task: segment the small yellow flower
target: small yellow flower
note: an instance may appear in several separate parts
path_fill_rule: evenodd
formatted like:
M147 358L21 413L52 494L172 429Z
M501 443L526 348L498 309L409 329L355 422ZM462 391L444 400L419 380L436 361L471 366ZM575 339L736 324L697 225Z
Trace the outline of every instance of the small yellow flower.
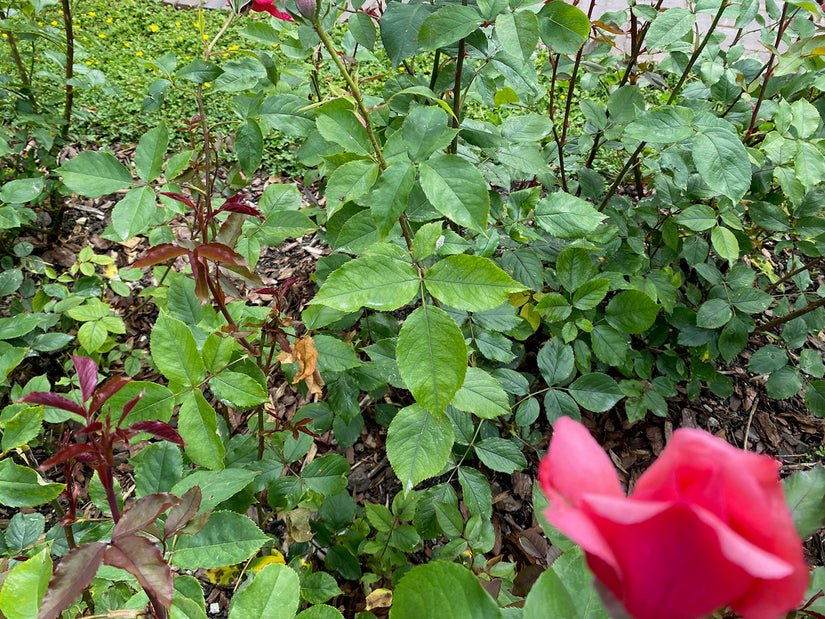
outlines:
M52 21L50 22L53 27L54 27L58 26L58 22L56 21Z
M92 62L90 61L86 61L86 63L84 63L88 66L91 66L92 64Z
M184 40L182 36L178 36L178 38L181 42L182 41Z
M130 42L124 42L124 46L128 48L131 45Z
M38 24L41 28L44 25L43 22L38 21Z
M135 55L138 57L139 57L143 56L143 52L141 51L137 51Z
M153 24L149 26L149 28L154 34L154 32L158 32L159 28L157 25Z
M235 51L239 49L239 46L237 45L233 45L229 47L230 52L231 51Z
M227 53L223 53L222 55L223 57L227 57L230 55Z
M8 36L6 33L5 33L2 33L2 38L6 38L7 40Z
M211 85L210 82L205 82L204 85L204 87L208 88L212 86Z
M109 24L113 23L113 19L110 17L106 19L106 23L110 23Z
M93 17L95 17L97 12L91 11L89 13L88 11L88 16Z
M181 23L180 21L176 21L175 24L175 26L179 28L180 26L181 28Z
M186 55L185 58L185 60L190 60L190 56Z
M106 37L107 36L103 33L99 33L98 36L101 39L105 39Z
M208 39L208 35L204 34L201 35L201 36L204 41Z

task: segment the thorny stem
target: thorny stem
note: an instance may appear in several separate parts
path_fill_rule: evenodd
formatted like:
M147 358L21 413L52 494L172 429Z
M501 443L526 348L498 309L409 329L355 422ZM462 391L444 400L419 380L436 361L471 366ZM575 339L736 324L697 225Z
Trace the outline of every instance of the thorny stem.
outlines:
M759 94L753 110L751 120L745 136L746 141L752 136L756 121L767 90L768 83L776 67L773 62L775 58L775 51L772 50L765 66L767 67ZM783 35L793 16L786 20L787 11L789 4L784 2L781 15L774 44L774 50L777 48L781 41Z
M780 279L766 287L765 291L769 293L796 275L805 271L811 270L819 264L823 260L822 256L815 258L798 268L783 275Z
M809 313L822 306L825 305L825 297L817 300L807 305L784 316L775 318L764 324L758 327L754 330L754 334L762 333L770 330L777 326L784 324L794 319Z
M459 40L456 63L456 69L453 94L453 117L452 122L453 128L458 129L460 124L461 104L462 104L461 91L461 84L464 60L465 52L465 37ZM448 151L456 155L458 147L458 134L456 134ZM462 0L462 6L467 6L467 0Z
M74 55L74 38L70 0L61 0L66 44L65 75L65 97L63 115L64 124L61 131L61 136L66 139L69 132L73 104L74 92L71 82L73 77Z
M565 108L562 126L562 132L558 144L559 164L560 178L563 190L567 192L567 182L564 164L564 154L563 150L567 140L567 134L570 123L570 115L572 107L572 102L575 92L577 74L580 66L584 49L584 44L578 51L574 62L574 66L570 78L565 104ZM596 0L591 0L587 16L590 21L592 18L592 14L596 4Z
M678 82L671 93L665 105L671 105L681 90L695 63L698 59L716 28L724 12L730 3L726 0L723 0L709 28L699 46L695 49L686 66ZM626 174L635 164L638 157L646 146L648 142L642 141L634 152L627 161L608 190L605 196L599 205L598 210L600 213L605 207L623 181Z
M340 73L345 80L352 94L355 99L370 141L376 156L381 171L385 170L387 166L380 146L375 135L370 121L368 112L364 104L362 95L359 87L352 77L350 73L339 56L338 52L321 23L317 15L311 21L312 25L337 67Z

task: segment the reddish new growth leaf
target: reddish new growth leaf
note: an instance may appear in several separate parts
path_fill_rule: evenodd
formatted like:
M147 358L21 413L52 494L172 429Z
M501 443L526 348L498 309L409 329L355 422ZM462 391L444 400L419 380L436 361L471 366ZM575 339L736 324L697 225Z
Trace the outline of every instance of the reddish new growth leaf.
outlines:
M164 523L163 530L164 539L167 539L176 534L196 516L200 506L202 497L200 487L194 485L181 497L180 502L171 509Z
M115 526L112 532L112 540L136 533L153 523L164 512L171 506L179 503L180 499L170 493L154 493L142 497L131 503L124 511L121 518Z
M155 265L186 254L188 250L172 243L162 243L147 250L143 257L134 263L132 267L139 268Z
M111 545L105 551L104 560L105 564L125 570L134 575L145 591L149 594L150 600L154 599L167 610L171 607L173 592L173 578L169 564L164 560L163 555L157 545L145 537L134 535L127 535L113 540Z
M73 444L61 449L53 456L42 463L39 468L42 470L46 470L72 459L85 462L90 462L97 459L97 454L94 448L89 444Z
M98 411L105 402L119 391L131 381L129 378L122 376L114 376L105 383L100 388L96 390L89 405L89 415L93 414Z
M87 357L77 356L73 355L72 358L80 385L82 399L83 403L87 402L92 396L97 385L97 364L91 359Z
M37 619L53 619L58 616L71 605L92 582L102 562L107 546L106 542L94 542L81 545L69 551L61 560L50 580Z
M221 212L231 212L253 216L264 219L263 215L258 208L246 202L249 198L248 194L239 193L225 201L219 209L213 212L213 217Z
M183 446L185 444L182 438L177 431L168 424L164 422L155 420L148 420L132 424L128 429L129 431L144 432L151 434L157 437Z
M187 197L179 193L173 192L159 192L160 194L182 203L188 206L194 210L196 209L195 204Z
M234 251L229 247L223 244L215 242L211 242L199 246L195 248L194 253L197 258L204 258L213 260L219 262L223 262L231 264L237 264L244 261L244 257Z
M50 392L33 392L22 397L16 402L21 402L37 404L54 407L63 410L85 417L85 413L81 406L69 399L58 394Z

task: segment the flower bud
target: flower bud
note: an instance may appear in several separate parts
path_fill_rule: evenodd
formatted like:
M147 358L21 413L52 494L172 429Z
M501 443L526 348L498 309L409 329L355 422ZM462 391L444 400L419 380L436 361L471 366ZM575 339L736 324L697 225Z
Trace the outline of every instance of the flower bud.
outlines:
M306 18L310 19L314 17L317 11L317 5L316 0L295 0L295 4L297 9L300 14Z

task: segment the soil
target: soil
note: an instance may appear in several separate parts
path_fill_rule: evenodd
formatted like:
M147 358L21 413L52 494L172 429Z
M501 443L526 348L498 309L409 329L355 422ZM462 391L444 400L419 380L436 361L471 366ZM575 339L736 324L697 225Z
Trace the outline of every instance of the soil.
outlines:
M649 414L644 420L628 425L621 405L608 413L597 415L584 413L583 421L609 454L625 486L631 490L638 478L661 452L676 427L702 428L738 447L773 456L782 463L782 475L811 468L822 459L825 440L825 420L811 415L799 396L779 402L766 397L763 377L751 377L746 370L748 350L721 371L733 381L733 395L723 400L706 391L691 401L683 391L669 401L666 419ZM489 556L519 563L520 576L516 584L526 590L539 573L538 568L550 564L558 552L544 538L533 513L531 495L539 459L530 456L528 469L508 475L483 470L493 487L495 546ZM147 246L145 239L116 244L101 238L111 210L121 195L110 195L92 201L71 196L58 243L46 244L42 238L27 237L42 257L58 269L70 267L80 249L90 243L97 252L112 255L120 267L130 265ZM388 505L401 487L388 462L385 451L386 428L376 423L369 402L365 403L365 428L356 444L342 452L352 467L348 486L358 504L370 502ZM317 258L329 252L315 235L288 240L276 247L264 249L254 270L268 287L292 277L299 278L289 291L285 313L297 320L314 293L315 284L310 280ZM113 300L121 314L127 317L127 341L137 348L148 348L148 336L156 314L151 303L140 307L139 289L152 283L147 277L136 286L131 298ZM288 420L306 402L281 374L273 388L276 416ZM225 617L234 586L211 585L202 570L194 574L204 583L209 617ZM348 583L336 604L347 618L365 607L363 593L356 583ZM824 535L821 530L806 542L806 552L810 565L825 565ZM310 453L310 458L340 451L330 433L318 438ZM249 188L256 198L267 184L280 179L256 177ZM119 455L125 490L129 483L130 468L125 452ZM5 529L14 510L0 508L0 529ZM284 536L283 523L269 520L268 532ZM544 449L552 431L548 424L539 428L545 437L539 449ZM428 547L420 556L409 557L412 563L426 561L432 553ZM23 365L14 378L22 379L35 368ZM147 370L136 378L147 381L161 378ZM58 520L48 505L43 507L50 525ZM58 374L62 372L58 360L46 356ZM265 302L252 292L247 298L252 304ZM820 350L825 349L825 342L812 340L810 344ZM245 420L241 415L231 420L239 427ZM38 359L36 373L43 372L43 359ZM494 594L495 581L488 586ZM372 610L382 618L381 609ZM760 344L754 340L752 351Z

